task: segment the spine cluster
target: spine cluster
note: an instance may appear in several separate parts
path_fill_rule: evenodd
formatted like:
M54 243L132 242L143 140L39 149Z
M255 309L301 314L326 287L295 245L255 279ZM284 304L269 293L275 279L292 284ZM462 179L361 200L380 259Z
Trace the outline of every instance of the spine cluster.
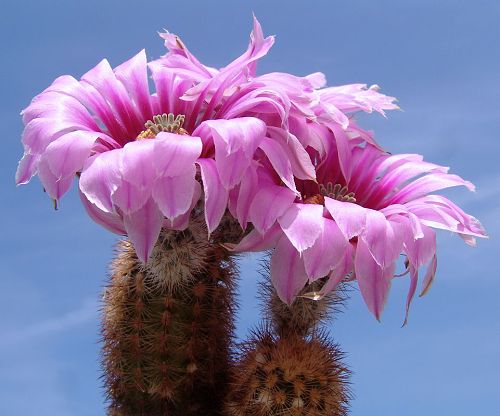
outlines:
M233 291L235 267L230 255L219 245L207 240L207 234L201 222L193 224L188 230L181 232L164 231L148 264L142 264L138 259L131 244L125 240L119 244L117 256L112 264L111 279L105 292L102 325L104 378L109 401L109 414L115 416L196 415L218 414L226 389L229 366L229 351L233 328Z
M265 322L262 329L255 331L247 342L243 343L235 353L235 361L231 374L230 387L225 406L225 415L230 416L325 416L342 416L347 414L350 395L348 378L350 373L342 362L343 354L336 345L329 340L325 332L320 328L323 321L328 318L332 309L337 309L343 298L339 290L318 301L299 296L291 306L285 305L278 297L269 281L262 285L261 296L264 301ZM304 293L314 291L321 281L304 288Z

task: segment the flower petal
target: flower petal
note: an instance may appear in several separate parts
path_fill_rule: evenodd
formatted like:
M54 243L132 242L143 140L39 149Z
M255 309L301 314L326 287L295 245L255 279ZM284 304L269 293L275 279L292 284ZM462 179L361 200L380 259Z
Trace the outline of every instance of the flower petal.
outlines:
M280 299L290 306L297 295L307 282L308 278L301 258L299 253L287 238L282 238L281 237L271 258L270 270L271 268L271 279L274 286Z
M312 247L306 249L303 253L304 265L310 280L314 280L326 276L343 260L347 250L348 242L334 221L322 217L323 225L323 231L319 236Z
M312 246L323 231L323 207L319 205L309 204L302 204L294 203L278 220L279 224L295 249L300 253Z
M297 192L295 184L291 165L290 161L287 156L283 151L282 147L272 139L265 137L259 147L262 149L268 158L277 174L286 186L293 191Z
M205 198L205 218L209 232L210 233L216 229L226 209L228 201L228 190L223 186L217 170L215 161L211 159L199 159L197 162L200 167Z
M157 172L158 176L177 176L192 172L192 168L202 152L202 143L200 138L164 132L158 134L156 138L152 141L154 145L152 157L152 160Z
M158 238L163 222L163 216L151 197L140 209L129 214L123 216L123 223L128 236L133 244L138 257L142 262L146 263Z
M250 220L256 229L261 233L265 233L290 206L292 204L296 197L295 193L285 187L276 185L271 183L266 184L260 183L260 189L256 194L250 206L249 213Z
M89 216L98 224L102 226L113 233L121 235L125 235L126 233L121 217L118 214L110 213L100 210L97 206L93 204L88 200L83 192L80 191L79 194L82 202Z
M173 220L180 215L185 213L190 208L196 185L195 176L196 170L194 165L192 165L192 171L175 177L171 177L165 176L157 179L153 186L152 193L153 198L161 211L168 219Z
M256 150L266 134L266 126L264 122L258 119L250 117L246 117L232 120L211 120L203 122L192 134L201 136L206 145L212 139L215 147L215 161L222 183L226 189L230 189L240 182L243 175L250 164Z
M114 212L112 195L121 183L121 175L119 171L119 165L120 161L121 149L116 149L92 157L87 160L80 176L79 187L90 203L94 204L101 210L110 213Z
M338 201L328 197L325 197L325 206L328 211L344 235L348 240L360 234L364 230L366 222L367 209L353 203Z
M434 255L428 267L426 274L424 278L422 291L421 292L419 296L421 297L425 295L429 290L434 280L436 274L437 266L437 257L435 256Z
M364 300L369 310L375 315L376 319L380 321L381 314L386 302L388 293L391 285L391 279L393 278L395 267L395 263L385 267L378 265L371 254L367 244L361 239L359 239L356 247L355 264L355 271L360 290Z
M276 247L279 240L283 235L281 228L277 225L273 225L266 233L262 234L255 229L248 233L237 245L227 243L223 245L231 251L240 252L256 252L268 250Z

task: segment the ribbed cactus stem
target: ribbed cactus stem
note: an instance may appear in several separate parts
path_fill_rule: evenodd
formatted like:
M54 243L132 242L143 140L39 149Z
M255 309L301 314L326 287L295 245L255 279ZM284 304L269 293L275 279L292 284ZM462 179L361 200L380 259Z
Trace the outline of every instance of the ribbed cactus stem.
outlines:
M295 299L291 305L288 305L280 299L268 276L266 276L265 280L260 283L259 293L264 307L264 313L266 321L270 322L275 333L284 334L290 332L294 334L306 336L315 332L320 325L332 319L335 313L340 312L346 297L344 286L341 285L335 290L318 299L311 298L308 294L318 292L324 284L326 278L318 280L305 286L300 293Z
M351 373L342 362L343 354L338 347L330 341L320 324L331 317L332 312L339 309L344 299L343 290L339 289L318 300L312 299L304 294L318 291L324 283L324 278L307 285L291 305L286 305L278 296L269 279L269 272L260 288L260 296L264 305L264 320L263 329L254 332L249 340L240 345L239 351L234 352L235 362L231 375L231 383L225 406L225 415L230 416L343 416L347 414L350 395L348 378Z
M194 219L189 229L181 232L163 231L147 264L141 264L130 242L124 241L119 244L118 253L111 267L111 279L104 296L102 335L104 380L110 404L108 413L115 416L219 415L229 367L229 346L233 329L233 305L232 293L235 267L229 254L213 238L209 241L202 220Z
M240 359L233 369L230 391L226 400L225 411L226 416L343 416L347 414L349 396L348 381L349 371L341 362L342 354L336 345L332 344L324 335L318 333L313 337L303 337L296 334L288 333L284 336L273 334L268 328L254 333L249 341L241 346Z

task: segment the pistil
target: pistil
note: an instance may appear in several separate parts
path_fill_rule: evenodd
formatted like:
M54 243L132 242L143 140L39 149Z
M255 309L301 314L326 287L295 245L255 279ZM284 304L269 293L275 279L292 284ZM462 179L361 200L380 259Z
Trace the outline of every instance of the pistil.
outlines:
M348 192L347 186L342 186L339 184L334 184L329 181L326 185L326 187L322 184L319 185L319 191L322 196L326 196L333 199L344 202L356 203L356 200L354 192Z
M154 116L152 121L148 120L145 124L145 129L137 136L136 140L139 140L155 138L158 133L162 132L166 132L183 135L188 134L188 132L182 127L185 119L185 115L180 114L176 116L172 113L164 114Z

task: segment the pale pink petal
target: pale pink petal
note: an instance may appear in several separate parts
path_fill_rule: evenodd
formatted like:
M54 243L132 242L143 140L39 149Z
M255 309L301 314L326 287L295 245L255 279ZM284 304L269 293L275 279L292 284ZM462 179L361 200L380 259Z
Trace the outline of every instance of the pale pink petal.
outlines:
M242 229L246 229L247 224L250 214L251 204L255 197L255 195L258 190L258 177L257 168L252 168L247 169L247 173L243 176L238 190L238 194L236 202L235 215Z
M400 230L404 227L396 222L388 221L382 213L374 210L366 210L366 222L365 229L360 237L366 242L367 246L376 262L382 267L387 268L393 263L402 251L403 247L403 232Z
M312 246L323 231L323 206L312 204L300 204L296 203L291 206L278 220L281 227L295 249L300 253Z
M403 325L404 326L407 324L409 315L409 310L416 291L417 286L418 282L418 268L416 268L412 266L410 266L410 285L406 301L405 310L405 319Z
M397 203L402 204L438 190L456 186L466 186L470 191L475 189L473 184L456 175L443 173L433 173L424 176L412 182L403 188L390 199L389 203Z
M279 142L291 165L293 174L296 178L304 180L316 180L316 174L314 166L309 155L297 138L297 137L281 128L272 127L268 127L268 132L271 138Z
M106 212L101 210L95 205L91 203L81 191L79 193L82 202L89 216L98 224L102 226L113 233L121 235L125 235L126 233L121 217L118 214Z
M210 233L216 229L226 209L228 201L228 190L223 186L216 167L215 161L208 159L199 159L197 162L200 167L205 198L205 218L208 229Z
M349 274L353 271L354 265L354 250L352 244L348 244L343 254L342 260L331 272L327 281L320 290L319 295L322 297L331 292L338 284L346 279Z
M391 285L391 280L394 274L395 267L395 263L385 267L378 265L371 254L367 245L362 239L358 239L355 258L355 271L360 290L364 300L369 310L375 315L376 319L380 321L381 314L386 302L388 293Z
M55 176L59 178L63 178L73 175L82 170L85 161L90 155L95 142L102 134L95 132L76 131L65 134L48 145L44 153L42 158L47 161L48 165Z
M423 282L423 287L421 292L419 296L424 296L429 290L434 280L436 274L437 266L437 257L435 256L434 255L429 265L425 276Z
M254 229L249 233L237 244L232 244L226 243L224 246L232 251L241 252L256 252L268 250L276 247L279 240L283 237L283 233L279 225L275 225L263 234Z
M157 179L153 186L152 195L160 210L168 219L173 220L180 215L185 213L190 207L195 190L196 183L195 178L196 169L194 165L192 165L192 171L175 177L170 177L166 176Z
M315 280L326 276L343 260L349 243L333 220L322 218L323 224L323 231L316 240L313 246L305 250L302 254L306 271L310 280Z
M144 121L138 112L133 106L124 85L117 79L108 61L105 59L81 77L82 86L89 85L96 89L111 107L116 115L129 133L136 132L136 134L142 130Z
M297 295L307 282L308 278L301 258L299 253L286 237L280 239L272 256L270 264L272 282L281 300L290 306Z
M276 221L291 205L294 201L296 197L295 193L285 187L276 185L271 183L261 183L260 189L256 194L250 206L249 213L250 220L256 229L261 233L265 233Z
M112 194L111 199L115 207L118 207L123 213L127 215L137 211L143 207L146 202L150 199L151 193L151 189L137 186L123 179L121 179L119 184Z
M25 184L29 182L36 173L38 164L40 158L40 154L33 155L35 154L25 153L19 163L17 168L15 180L17 185Z
M140 209L129 214L123 216L123 223L128 236L133 244L138 257L142 262L146 263L158 238L163 222L163 216L151 197Z
M348 240L360 234L364 230L366 222L367 209L353 203L338 201L328 197L325 197L325 206L328 211L344 235Z
M427 226L423 225L422 228L422 237L417 239L409 238L405 238L405 252L411 264L417 269L423 265L428 263L436 253L436 232Z
M194 208L198 202L200 198L202 193L201 189L201 185L196 181L194 181L194 190L192 199L191 204L187 211L183 214L182 214L177 217L172 221L165 219L164 224L167 228L175 230L185 230L189 226L189 222L191 217L191 213Z
M69 190L74 179L74 177L72 176L61 178L56 177L51 170L46 160L42 159L38 165L38 174L41 181L47 194L54 200L58 201L62 196L65 193Z
M259 146L264 152L268 158L276 172L285 185L293 191L297 192L295 184L291 165L290 161L286 156L280 144L271 139L266 137Z
M153 116L153 112L151 104L148 82L147 61L145 50L142 50L132 58L118 66L114 70L116 76L124 85L143 120L148 120Z
M192 168L200 156L202 149L201 138L164 132L158 134L156 138L150 141L154 143L151 158L148 163L153 163L159 176L177 176L192 172ZM149 140L143 140L146 142Z
M226 189L230 189L241 181L243 175L250 164L256 150L266 134L266 126L263 121L255 118L247 117L233 120L211 120L203 122L193 133L193 135L199 135L205 144L212 139L215 146L215 159L221 180Z
M256 65L256 61L266 55L267 53L274 43L274 37L272 36L265 38L260 24L254 15L253 26L253 30L250 36L250 42L247 51L227 66L221 69L221 72L227 71L240 68L245 69L249 76L255 76Z
M311 74L310 74L305 77L311 84L311 86L315 89L323 88L326 84L326 78L324 74L320 72L316 72Z
M121 149L116 149L92 157L87 160L81 174L79 184L80 189L89 201L103 211L110 213L114 212L113 203L111 197L121 183L121 176L119 170L119 166L121 154Z

